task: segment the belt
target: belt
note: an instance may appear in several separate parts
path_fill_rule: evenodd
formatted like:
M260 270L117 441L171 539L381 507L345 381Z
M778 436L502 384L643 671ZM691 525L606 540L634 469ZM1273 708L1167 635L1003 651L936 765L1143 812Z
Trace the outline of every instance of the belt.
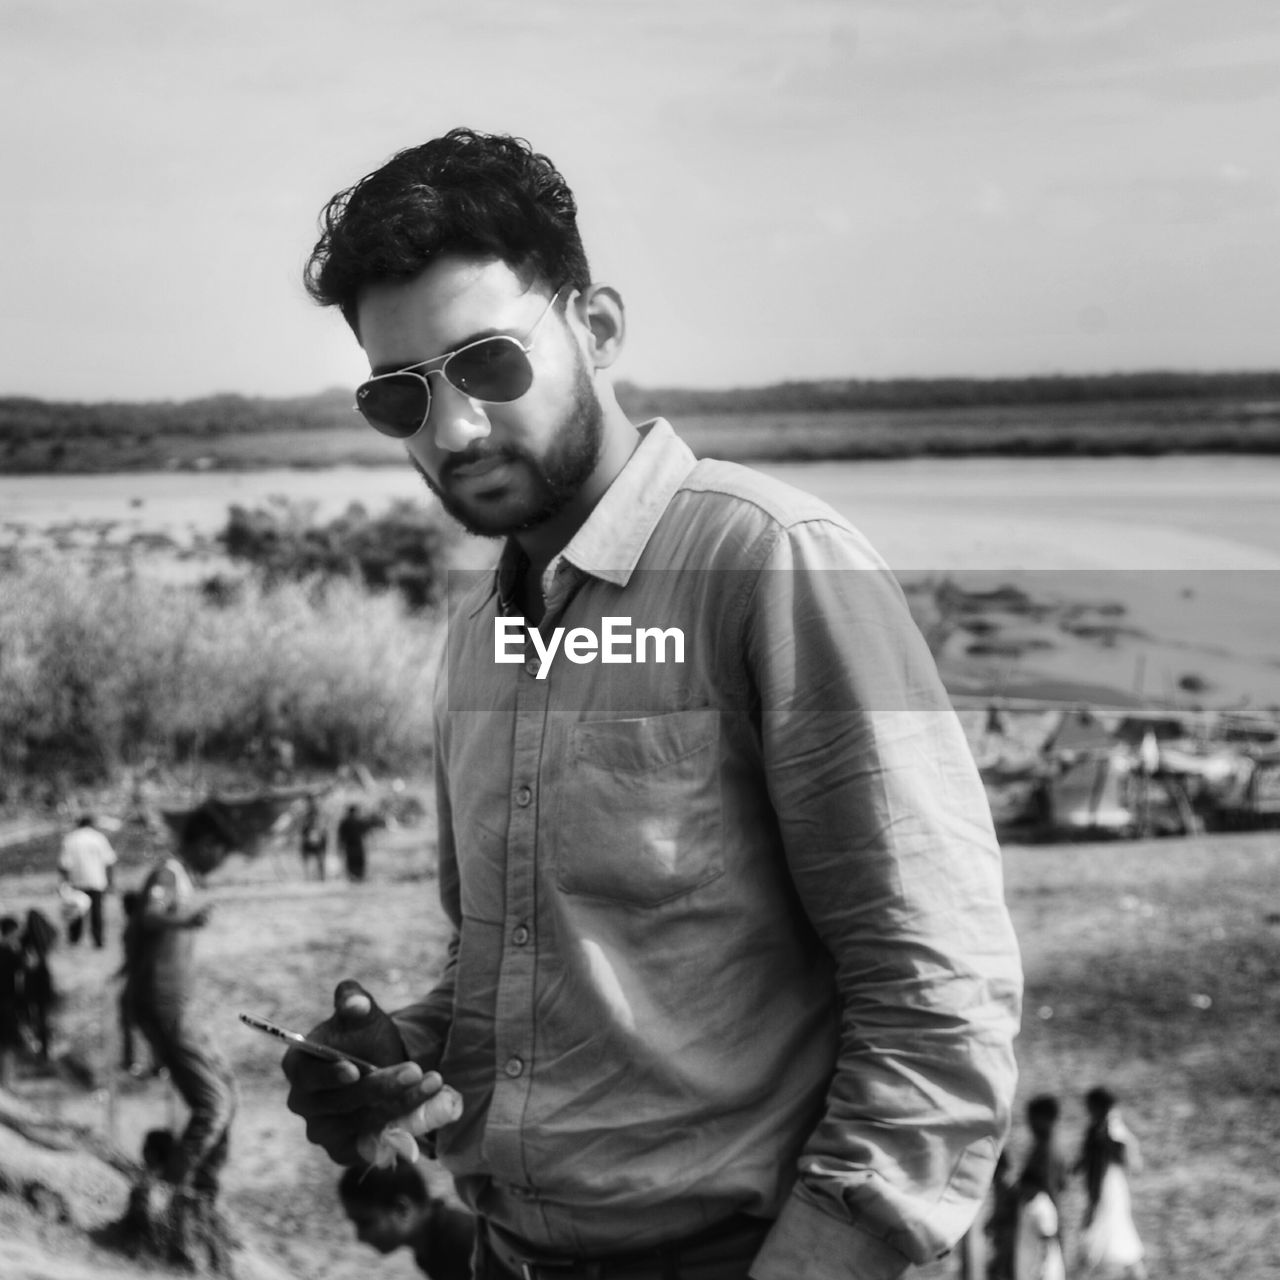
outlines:
M629 1275L635 1277L644 1272L661 1277L678 1275L679 1265L699 1253L730 1253L736 1248L754 1255L772 1226L772 1221L738 1214L697 1233L677 1240L633 1250L591 1257L548 1254L487 1223L483 1231L484 1245L504 1268L519 1280L622 1280Z

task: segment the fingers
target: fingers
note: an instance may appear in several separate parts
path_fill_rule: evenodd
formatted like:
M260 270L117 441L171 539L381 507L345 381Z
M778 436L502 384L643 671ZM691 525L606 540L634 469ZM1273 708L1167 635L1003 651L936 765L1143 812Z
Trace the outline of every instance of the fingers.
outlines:
M399 1126L417 1135L442 1126L461 1115L461 1098L433 1072L425 1075L416 1063L404 1063L351 1080L345 1074L350 1064L326 1064L313 1059L289 1064L294 1082L286 1101L289 1110L305 1119L307 1140L322 1147L334 1162L348 1164L358 1160L361 1140L367 1147L387 1126Z
M295 1048L289 1048L281 1059L281 1069L287 1080L305 1091L323 1091L340 1088L354 1083L361 1078L361 1070L352 1063L330 1063Z
M449 1086L442 1086L406 1117L401 1118L399 1122L412 1134L419 1135L431 1132L457 1120L463 1112L462 1096Z
M409 1062L353 1078L348 1073L356 1070L348 1064L300 1064L292 1063L291 1087L286 1102L289 1109L305 1119L343 1117L353 1118L363 1127L384 1123L411 1112L442 1091L438 1079L426 1081L419 1065Z

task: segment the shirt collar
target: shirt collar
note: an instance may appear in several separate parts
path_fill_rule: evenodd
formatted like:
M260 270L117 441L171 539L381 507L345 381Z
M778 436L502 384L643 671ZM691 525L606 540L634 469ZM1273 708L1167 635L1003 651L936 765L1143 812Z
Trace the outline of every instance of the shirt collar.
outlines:
M587 518L563 550L548 565L543 581L547 594L561 562L566 562L582 573L619 586L626 586L649 540L675 494L696 465L696 457L665 419L659 418L639 426L640 442ZM503 611L514 598L526 558L516 542L509 538L495 570L494 588Z
M660 418L640 426L640 443L585 521L560 555L584 573L619 586L626 585L655 529L672 499L696 464L696 458L666 420Z

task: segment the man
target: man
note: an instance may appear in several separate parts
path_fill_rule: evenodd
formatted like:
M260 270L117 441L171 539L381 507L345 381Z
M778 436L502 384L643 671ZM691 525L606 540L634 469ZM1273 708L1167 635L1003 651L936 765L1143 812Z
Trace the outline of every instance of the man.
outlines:
M308 275L313 296L340 307L374 370L356 398L370 425L404 440L411 461L446 509L473 531L507 538L499 565L455 598L435 706L440 890L453 933L444 978L418 1004L388 1016L356 982L339 984L333 1014L312 1035L387 1068L369 1073L286 1054L290 1106L333 1159L349 1164L389 1120L437 1132L438 1153L480 1221L476 1275L787 1280L891 1277L952 1247L976 1215L1009 1120L1020 974L986 801L965 742L897 585L859 534L821 502L741 467L696 459L662 419L637 428L620 409L606 373L624 345L624 310L617 291L591 280L568 187L550 163L516 139L458 131L401 154L330 203Z
M300 826L300 851L303 865L304 879L309 879L311 862L315 863L318 881L325 881L325 867L328 839L327 822L315 796L307 796Z
M354 1165L347 1168L339 1181L339 1194L343 1209L356 1230L357 1238L385 1256L402 1247L410 1250L419 1269L433 1280L470 1280L475 1234L474 1216L430 1195L426 1183L413 1164L398 1161L385 1167Z
M20 934L20 922L14 915L0 916L0 1088L7 1088L10 1083L11 1065L24 1045L22 1030L24 1006L24 968Z
M59 861L59 879L89 898L88 914L94 947L101 949L104 945L104 897L112 888L117 855L104 834L95 828L93 817L85 815L78 820L76 828L64 836ZM69 945L77 945L82 937L85 915L77 912L69 918L67 928Z
M371 830L384 825L384 821L376 815L364 815L357 804L349 804L337 827L337 841L342 853L347 876L350 881L358 883L365 879L367 868L366 837Z
M219 1229L216 1208L221 1173L229 1154L230 1127L236 1111L237 1091L232 1070L193 1012L194 933L208 924L212 908L198 904L191 872L204 873L217 863L222 851L207 839L190 839L185 832L178 837L175 854L160 861L146 878L130 923L131 936L126 955L126 976L121 1011L146 1038L156 1064L168 1069L171 1081L189 1110L188 1123L173 1147L163 1176L171 1186L178 1249L189 1235L202 1236Z

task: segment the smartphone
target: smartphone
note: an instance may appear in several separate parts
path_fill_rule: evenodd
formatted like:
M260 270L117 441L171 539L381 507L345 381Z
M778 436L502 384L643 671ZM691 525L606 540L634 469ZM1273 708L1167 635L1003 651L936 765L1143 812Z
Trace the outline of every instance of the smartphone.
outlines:
M360 1069L362 1074L380 1069L373 1064L349 1053L309 1039L300 1033L290 1030L261 1017L241 1011L238 1018L248 1027L274 1037L312 1056L331 1062L348 1062Z

